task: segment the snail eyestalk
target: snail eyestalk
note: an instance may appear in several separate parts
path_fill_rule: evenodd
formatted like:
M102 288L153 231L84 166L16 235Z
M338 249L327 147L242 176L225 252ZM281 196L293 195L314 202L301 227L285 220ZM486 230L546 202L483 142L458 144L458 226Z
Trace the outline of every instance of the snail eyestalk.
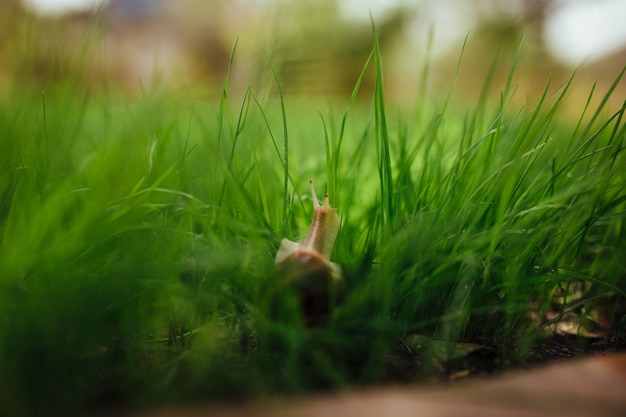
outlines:
M324 205L319 205L313 185L310 180L311 191L314 208L314 214L311 227L307 235L301 245L301 249L315 251L319 253L327 259L330 259L331 252L336 238L339 226L339 218L337 214L337 209L331 207L329 203L329 197L327 193L325 194Z

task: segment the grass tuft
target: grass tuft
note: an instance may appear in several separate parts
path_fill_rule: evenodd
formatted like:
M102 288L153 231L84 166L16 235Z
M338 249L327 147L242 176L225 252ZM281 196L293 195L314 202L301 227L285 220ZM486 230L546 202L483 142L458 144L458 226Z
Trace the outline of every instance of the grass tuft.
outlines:
M444 98L418 97L419 108L394 117L385 101L382 56L374 25L373 48L342 113L319 115L308 106L288 105L274 69L278 102L260 102L249 88L236 111L228 93L235 46L217 108L184 95L146 96L132 104L62 84L41 94L25 89L0 106L0 204L0 414L18 416L77 409L115 402L123 404L204 399L235 399L374 384L395 380L392 361L399 356L410 356L418 364L409 380L427 378L436 372L435 364L477 345L496 353L506 365L523 362L535 343L558 329L560 323L574 324L581 334L597 332L624 337L626 181L624 106L611 114L605 104L624 74L622 70L595 110L589 102L573 125L561 119L561 109L576 81L574 76L552 94L549 81L536 104L514 107L516 55L498 103L488 103L496 60L477 103L464 114L452 108L453 88ZM349 291L323 328L307 330L292 296L280 296L269 304L267 294L275 252L282 238L299 239L306 234L313 209L305 186L311 177L321 189L323 179L342 220L332 260L341 263ZM368 71L375 71L372 105L363 105L360 91ZM282 149L276 133L282 128Z

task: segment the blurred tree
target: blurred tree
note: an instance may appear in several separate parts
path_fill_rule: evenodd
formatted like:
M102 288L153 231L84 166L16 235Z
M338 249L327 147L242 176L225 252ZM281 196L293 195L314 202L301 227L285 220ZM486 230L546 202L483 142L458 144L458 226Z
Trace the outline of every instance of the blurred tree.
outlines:
M26 12L20 0L4 0L0 2L0 92L9 88L14 70L15 50L15 39L19 36L20 31L18 26L26 14Z
M292 4L283 4L278 18L274 23L274 42L271 55L286 91L298 93L343 93L351 90L372 48L372 33L370 21L348 19L340 13L337 0L305 0ZM377 27L382 48L389 48L403 33L404 26L410 17L404 9L396 9L375 22ZM374 83L365 83L365 89Z

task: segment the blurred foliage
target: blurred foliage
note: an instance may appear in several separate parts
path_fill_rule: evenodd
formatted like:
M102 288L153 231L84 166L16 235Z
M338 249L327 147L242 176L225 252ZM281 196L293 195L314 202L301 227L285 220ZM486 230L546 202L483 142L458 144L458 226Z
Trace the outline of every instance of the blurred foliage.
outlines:
M170 89L183 88L218 90L227 68L231 49L237 43L236 65L231 75L231 88L243 94L248 85L263 89L273 77L266 63L270 60L285 93L314 96L349 93L370 51L372 26L367 19L347 16L339 0L254 2L247 0L225 2L182 0L175 4L161 1L143 3L128 13L128 0L111 1L100 9L57 16L40 16L25 8L19 0L6 0L0 6L0 92L14 85L36 84L40 90L60 80L78 80L90 88L139 92L153 86ZM475 0L465 2L424 0L414 4L404 3L374 17L385 59L387 95L399 103L410 103L427 88L435 93L455 75L459 54L464 50L461 71L477 81L457 86L467 99L477 96L486 77L492 76L495 82L504 82L509 72L508 65L523 39L524 49L517 66L516 81L531 101L540 95L549 76L555 86L568 80L571 70L557 63L546 50L543 38L545 20L559 4L549 0L514 2ZM433 14L449 8L461 13L470 31L464 48L462 35L442 51L437 39L460 35L457 27L433 26ZM611 59L585 69L578 74L590 87L595 82L606 89L625 63ZM420 85L416 74L430 67L429 85ZM610 99L614 106L621 106L617 94ZM584 103L587 98L582 96L570 103ZM491 62L493 55L500 56L496 63ZM371 81L373 75L369 71L365 79Z

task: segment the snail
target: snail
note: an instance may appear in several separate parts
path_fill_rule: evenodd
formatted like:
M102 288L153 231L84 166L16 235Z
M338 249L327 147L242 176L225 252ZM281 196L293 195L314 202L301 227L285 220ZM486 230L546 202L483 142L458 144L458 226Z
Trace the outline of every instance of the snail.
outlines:
M339 228L340 222L337 209L330 206L328 193L326 194L322 206L318 201L312 181L309 181L313 203L314 211L311 227L303 241L299 243L287 239L283 239L275 257L275 274L281 282L295 291L307 327L313 327L319 325L327 319L332 308L336 305L343 290L344 285L340 265L330 261L330 257Z

